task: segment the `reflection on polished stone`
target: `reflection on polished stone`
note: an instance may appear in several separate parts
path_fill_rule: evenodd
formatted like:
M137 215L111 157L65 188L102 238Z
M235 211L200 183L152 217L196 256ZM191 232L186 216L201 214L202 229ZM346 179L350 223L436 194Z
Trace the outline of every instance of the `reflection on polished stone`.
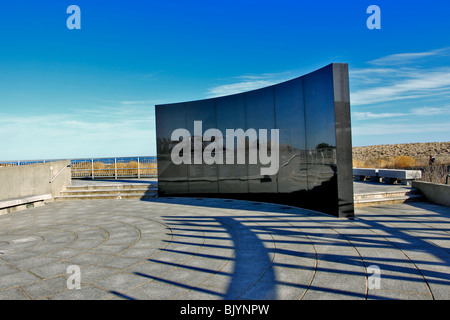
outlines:
M193 196L197 195L254 200L281 203L316 210L341 217L352 217L354 213L351 154L350 105L349 101L348 68L347 64L332 64L301 77L272 86L239 94L204 100L156 106L159 196L180 195ZM272 160L278 150L277 169L275 174L264 174L263 168L269 168L268 159ZM220 156L227 161L204 163L205 150L214 158ZM242 129L246 141L236 136L226 136L227 130ZM209 128L221 133L220 141L213 137L203 138ZM172 134L177 128L189 131L189 136L173 138ZM190 160L176 164L172 160L174 151L176 157ZM259 134L251 135L253 129L256 133L267 132L267 136ZM261 161L261 155L265 155L266 162ZM201 130L194 126L201 122ZM271 144L276 137L278 144ZM180 148L173 149L180 143Z

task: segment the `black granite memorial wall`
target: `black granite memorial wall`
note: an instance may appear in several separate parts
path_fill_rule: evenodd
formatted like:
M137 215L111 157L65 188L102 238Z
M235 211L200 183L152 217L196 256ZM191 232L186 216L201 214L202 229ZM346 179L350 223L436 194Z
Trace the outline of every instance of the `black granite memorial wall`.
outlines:
M279 203L319 211L340 217L354 217L353 198L352 155L348 70L348 65L334 63L306 75L269 87L228 96L189 102L160 105L156 106L157 153L159 196L217 197Z

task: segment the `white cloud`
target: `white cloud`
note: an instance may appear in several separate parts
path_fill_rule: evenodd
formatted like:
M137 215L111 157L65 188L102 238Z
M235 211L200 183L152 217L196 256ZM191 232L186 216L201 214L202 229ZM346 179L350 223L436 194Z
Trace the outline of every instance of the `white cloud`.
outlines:
M219 86L209 89L208 93L208 97L216 97L240 93L269 86L277 83L276 81L262 80L256 80L254 81L247 81L224 85Z
M425 107L427 106L424 107L411 109L411 113L415 115L422 116L430 116L439 115L450 114L450 107Z
M352 119L360 121L369 120L373 120L387 118L392 118L417 116L422 117L450 114L450 106L440 107L429 107L425 106L423 107L410 109L409 112L394 112L376 113L371 111L357 112L352 112Z
M450 93L450 66L445 68L425 70L418 70L415 72L410 71L408 74L404 73L402 78L397 80L387 79L383 82L380 81L382 85L370 88L358 90L351 93L351 105L364 105L396 100L403 99L412 99L430 96L448 94ZM395 74L396 70L391 71Z
M376 119L389 118L403 116L408 114L404 113L383 113L363 112L354 112L353 111L352 116L355 120L369 120Z
M223 96L240 93L265 87L279 83L288 80L292 78L291 71L289 71L278 73L266 73L258 75L245 75L234 77L240 81L233 83L217 86L209 89L207 95L209 98Z
M375 65L391 66L396 65L407 64L417 60L429 57L433 57L448 53L448 48L444 48L442 49L438 49L425 52L411 53L406 53L394 54L386 56L371 61L368 63Z
M412 53L402 53L385 56L368 62L370 66L365 68L350 70L350 80L353 89L351 93L351 101L352 105L367 105L399 100L416 99L431 97L444 97L444 95L450 95L450 68L448 58L450 55L450 47L422 52Z
M415 69L404 67L400 68L396 68L394 73L393 68L383 67L378 68L368 67L370 68L352 69L349 71L350 83L354 85L360 86L364 85L364 86L384 83L382 82L397 80L403 78L407 79L413 77L417 71Z

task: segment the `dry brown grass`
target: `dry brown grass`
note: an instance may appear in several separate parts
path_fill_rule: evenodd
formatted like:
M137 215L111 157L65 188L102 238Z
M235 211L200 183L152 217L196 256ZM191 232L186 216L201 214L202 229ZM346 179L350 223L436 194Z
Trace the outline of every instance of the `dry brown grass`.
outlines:
M394 158L394 168L410 168L415 166L416 165L416 161L414 158L407 156L398 156Z
M8 167L17 166L15 164L7 163L2 163L1 165L0 163L0 167Z
M444 184L446 183L447 176L450 172L448 170L448 166L444 165L434 165L430 166L427 166L422 169L422 177L421 181Z
M450 142L431 142L429 143L413 143L384 145L376 145L360 147L353 147L353 159L358 160L360 165L370 165L392 166L390 167L399 166L420 166L420 167L429 165L428 161L430 156L434 156L436 158L435 165L450 165ZM415 164L400 160L395 161L395 157L407 156L415 160Z
M362 168L377 168L396 169L411 168L416 166L416 161L414 158L407 156L399 156L392 158L376 158L365 160L359 160L353 159L353 167Z

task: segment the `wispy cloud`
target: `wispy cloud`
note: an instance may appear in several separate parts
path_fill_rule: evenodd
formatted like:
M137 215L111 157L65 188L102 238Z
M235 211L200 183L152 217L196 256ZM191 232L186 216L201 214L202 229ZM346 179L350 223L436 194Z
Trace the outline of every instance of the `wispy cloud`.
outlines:
M394 73L392 67L366 67L368 68L351 69L349 75L351 83L360 86L367 86L379 84L388 81L392 81L402 79L407 79L414 75L417 71L415 69L404 67L400 68L396 68Z
M450 67L410 71L400 70L403 74L396 79L388 77L377 82L378 86L374 86L366 89L361 89L351 93L351 101L352 105L364 105L396 100L403 99L412 99L445 94L450 94ZM395 74L396 70L390 71Z
M413 108L406 112L390 112L378 113L370 111L358 112L353 112L352 116L354 120L367 120L384 119L401 117L414 116L425 117L429 116L444 115L450 115L450 106L438 107L431 107L423 106L425 107Z
M351 92L351 102L353 106L363 105L378 104L384 102L442 96L450 94L450 67L448 59L450 55L450 48L443 48L423 52L413 53L402 53L385 56L368 62L368 67L352 70L350 70L350 79L355 89ZM440 58L439 63L435 62Z
M266 73L258 75L242 75L233 78L239 80L236 82L217 86L209 89L207 95L208 98L222 96L244 92L257 89L276 84L277 83L288 80L293 77L290 71L278 73Z
M354 112L353 111L352 116L355 120L368 120L377 119L390 118L408 115L405 113L383 113L363 112Z
M418 108L414 108L410 111L413 115L422 116L426 116L445 115L450 115L450 106L438 107L429 107L425 106L425 107Z
M394 54L386 56L368 62L373 65L390 66L400 65L404 64L408 64L417 60L430 57L434 57L442 55L448 54L450 48L442 48L424 52L410 53L404 53Z
M230 84L218 86L213 88L209 89L208 93L208 97L215 97L222 96L239 93L256 89L261 88L272 85L276 83L275 81L261 80L256 80L254 81L248 81Z

